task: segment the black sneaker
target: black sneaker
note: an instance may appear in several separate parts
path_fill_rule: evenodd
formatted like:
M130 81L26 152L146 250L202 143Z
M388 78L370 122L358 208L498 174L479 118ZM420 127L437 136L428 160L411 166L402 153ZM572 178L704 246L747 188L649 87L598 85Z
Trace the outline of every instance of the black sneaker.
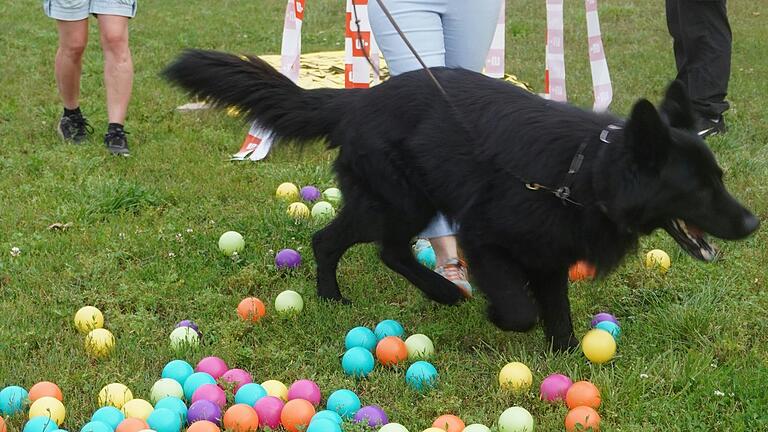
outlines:
M110 129L105 135L104 142L107 149L111 154L121 156L130 156L129 148L128 148L126 132L121 128L116 129Z
M701 117L697 124L697 133L701 138L705 138L716 135L725 133L727 129L722 114L718 118L712 119Z
M79 112L75 114L64 115L59 122L57 130L63 139L78 144L84 142L89 134L93 133L93 129L87 120Z

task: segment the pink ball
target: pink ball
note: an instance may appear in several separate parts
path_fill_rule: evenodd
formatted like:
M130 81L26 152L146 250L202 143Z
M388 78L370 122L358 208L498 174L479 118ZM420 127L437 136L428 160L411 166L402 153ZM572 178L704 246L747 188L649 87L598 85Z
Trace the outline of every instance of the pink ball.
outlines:
M280 424L281 413L285 402L278 398L273 396L265 396L257 401L254 407L258 415L260 427L264 427L267 426L275 430Z
M228 367L224 360L220 358L213 356L202 358L195 368L195 372L205 372L209 374L217 381L228 369Z
M224 373L221 377L222 380L231 383L235 384L234 390L235 394L243 385L253 382L250 374L246 371L242 369L231 369Z
M206 400L214 403L223 409L226 404L226 394L217 384L204 384L197 389L193 394L192 399L192 403L202 400Z
M311 380L303 379L295 382L291 385L288 391L288 400L303 399L308 401L317 407L321 401L321 392L317 384Z
M545 378L540 385L540 398L545 401L550 402L555 402L561 400L565 400L565 397L568 390L573 383L569 377L561 374L552 374Z

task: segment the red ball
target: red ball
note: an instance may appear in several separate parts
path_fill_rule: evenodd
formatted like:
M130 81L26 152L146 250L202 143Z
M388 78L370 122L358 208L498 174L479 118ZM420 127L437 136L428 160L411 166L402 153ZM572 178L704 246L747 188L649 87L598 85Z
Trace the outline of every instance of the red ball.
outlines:
M600 416L593 408L586 406L580 406L571 410L567 415L565 421L565 427L568 432L585 431L599 432L600 420Z
M305 431L315 413L315 409L311 402L301 399L295 399L287 402L284 406L280 417L283 427L289 432L298 432L300 428Z
M432 426L436 428L444 430L448 432L461 432L465 427L464 422L458 417L454 415L446 414L439 417L433 422Z
M259 417L255 410L251 406L244 404L236 404L229 408L225 413L223 419L223 424L226 430L237 432L249 432L256 431L259 426Z
M255 322L262 318L266 313L265 306L260 299L253 297L249 297L242 300L237 307L237 312L242 320Z
M393 366L407 359L408 356L406 344L398 337L394 336L388 336L379 341L376 347L376 356L380 363L385 366Z
M570 386L566 394L566 403L569 409L573 409L580 406L585 406L597 409L601 403L601 398L600 393L596 386L589 382L585 381L579 381Z
M569 281L579 281L587 279L592 279L596 276L596 271L595 267L591 264L585 261L578 261L570 267L569 272Z

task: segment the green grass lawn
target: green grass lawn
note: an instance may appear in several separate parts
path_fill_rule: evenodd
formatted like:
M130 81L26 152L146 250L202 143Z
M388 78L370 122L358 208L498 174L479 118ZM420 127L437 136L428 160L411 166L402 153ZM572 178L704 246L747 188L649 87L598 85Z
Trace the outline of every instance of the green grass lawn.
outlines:
M242 141L247 126L221 113L179 114L173 108L189 100L158 77L158 72L185 46L262 54L279 52L285 0L237 1L142 1L130 31L136 78L127 127L133 154L129 160L107 156L100 139L106 124L101 54L94 23L84 68L82 108L99 132L82 147L62 143L54 131L61 109L52 72L56 40L55 24L45 17L38 1L0 3L0 222L0 387L54 381L62 387L69 415L63 427L77 432L97 407L97 393L104 384L117 381L129 385L136 397L147 398L165 363L177 357L194 362L209 354L252 372L256 381L310 378L319 383L325 398L336 388L351 388L360 394L364 404L376 404L413 432L425 430L440 413L455 413L467 421L493 425L504 408L521 404L535 416L538 431L562 431L566 408L538 402L538 383L555 371L594 382L604 395L600 411L604 431L768 431L768 318L766 229L746 241L721 245L725 258L711 266L691 260L662 232L645 239L619 270L601 282L574 284L571 294L575 327L581 337L595 311L611 311L620 318L624 330L616 360L606 366L589 365L581 353L548 355L540 328L528 334L504 334L486 321L482 296L457 307L442 307L424 300L413 287L379 263L374 246L357 246L341 261L340 280L353 306L321 304L315 295L310 236L318 226L309 222L295 223L285 216L285 204L272 198L277 185L285 181L329 187L335 183L329 168L334 155L317 145L302 152L283 146L261 163L227 163ZM728 135L710 140L731 190L765 221L768 217L768 106L768 1L729 2L734 44ZM675 72L662 2L620 0L601 3L600 16L615 92L614 112L625 114L638 96L657 101ZM434 340L438 352L434 362L442 377L439 388L423 396L408 390L403 371L378 368L364 381L346 377L339 366L345 332L356 325L372 326L386 317L402 321L407 333L425 333ZM508 1L507 70L542 91L545 10L543 0ZM584 11L580 2L568 2L566 13L568 90L575 104L591 105ZM343 48L343 1L308 1L303 43L305 52ZM89 360L71 320L76 310L87 303L100 308L117 340L116 352L105 361ZM534 387L525 394L499 391L496 376L505 362L524 361L534 372ZM181 319L193 319L203 328L205 344L192 352L174 353L167 336ZM307 306L299 317L283 318L271 313L274 297L285 288L302 292ZM241 297L256 295L268 304L268 316L257 325L244 324L234 312ZM248 245L237 261L220 256L215 245L219 235L228 229L242 232ZM670 252L674 266L665 277L645 271L640 260L645 251L658 247ZM282 273L273 268L273 252L288 246L302 251L305 263L296 272ZM73 224L66 232L46 229L55 222ZM9 418L10 431L20 431L23 418ZM21 248L21 256L11 257L11 247Z

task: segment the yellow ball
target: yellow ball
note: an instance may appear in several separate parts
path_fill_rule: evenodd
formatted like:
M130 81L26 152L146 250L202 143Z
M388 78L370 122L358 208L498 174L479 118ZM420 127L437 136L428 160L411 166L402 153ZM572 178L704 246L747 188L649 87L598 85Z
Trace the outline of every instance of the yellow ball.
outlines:
M303 203L299 202L295 202L290 204L287 211L288 215L296 219L309 217L310 213L310 209Z
M299 189L295 184L288 182L279 185L276 192L277 197L286 201L294 201L298 200L299 196Z
M424 430L423 432L446 432L444 431L446 430L435 427L431 427L429 428Z
M504 366L499 373L499 382L501 387L505 389L522 390L526 390L531 387L533 378L531 371L525 364L518 362L511 362Z
M33 402L29 409L29 419L40 416L52 419L55 423L59 425L63 424L66 414L65 408L62 402L55 398L46 396L47 397L42 397Z
M74 322L75 326L80 333L86 334L95 329L99 328L103 328L104 320L102 312L98 309L92 306L85 306L77 311L74 317Z
M282 382L275 380L268 380L260 385L266 390L268 395L276 397L286 401L288 396L288 390L286 386Z
M580 344L585 355L591 362L599 364L605 363L611 360L615 355L617 347L614 339L610 332L600 329L593 329L586 333Z
M97 328L88 333L85 339L85 348L89 355L98 358L102 358L108 356L113 350L115 343L115 339L111 332L102 328Z
M669 255L661 249L655 249L650 251L646 254L646 258L645 262L646 268L651 269L656 268L663 274L667 272L671 265L671 261Z
M154 409L152 405L148 401L141 399L132 399L124 404L121 410L126 417L127 418L135 418L146 421Z
M132 391L126 386L120 383L112 383L103 387L99 393L98 397L99 405L102 406L113 406L119 409L123 407L125 403L133 399Z

